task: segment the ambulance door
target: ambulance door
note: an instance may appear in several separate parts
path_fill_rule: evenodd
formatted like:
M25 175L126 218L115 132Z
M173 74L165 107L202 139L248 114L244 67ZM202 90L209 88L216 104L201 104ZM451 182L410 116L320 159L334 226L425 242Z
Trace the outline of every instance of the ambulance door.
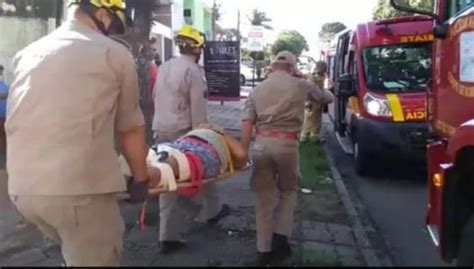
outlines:
M336 79L343 75L347 74L347 62L348 58L349 46L350 32L341 35L338 40L336 56ZM347 98L339 93L337 85L335 88L335 94L336 98L334 107L335 113L335 131L342 137L346 135L346 129L347 123L345 119L346 115Z

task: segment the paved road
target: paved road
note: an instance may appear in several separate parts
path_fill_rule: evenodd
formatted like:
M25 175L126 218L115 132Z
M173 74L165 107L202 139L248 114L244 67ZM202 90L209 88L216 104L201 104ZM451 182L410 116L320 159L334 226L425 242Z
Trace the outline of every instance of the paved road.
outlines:
M424 227L424 220L427 197L424 173L418 169L407 168L406 165L400 164L396 167L383 167L377 177L367 178L358 177L355 172L352 156L345 154L340 147L334 135L330 132L327 143L330 150L341 174L355 200L360 212L368 226L371 226L376 229L368 234L376 248L388 250L394 264L400 266L448 266L438 258L436 251Z

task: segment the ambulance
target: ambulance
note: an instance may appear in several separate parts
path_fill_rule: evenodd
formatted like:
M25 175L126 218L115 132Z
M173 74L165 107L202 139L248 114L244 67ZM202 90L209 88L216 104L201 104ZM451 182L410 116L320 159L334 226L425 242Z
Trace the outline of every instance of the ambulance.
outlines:
M337 138L344 150L354 156L357 173L361 175L369 175L375 167L384 162L405 160L415 164L424 164L426 160L426 144L428 129L426 109L426 88L431 79L432 69L432 19L426 16L409 16L399 18L368 22L360 24L354 29L342 32L338 36L334 66L335 91L336 99L331 113Z

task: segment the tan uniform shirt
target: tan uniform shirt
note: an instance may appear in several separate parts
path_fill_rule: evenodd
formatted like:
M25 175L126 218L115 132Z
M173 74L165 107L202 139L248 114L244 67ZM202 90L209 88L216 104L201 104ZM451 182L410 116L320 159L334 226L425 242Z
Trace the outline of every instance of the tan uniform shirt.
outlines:
M157 132L166 133L176 133L188 131L197 127L199 124L207 122L207 84L204 73L191 57L183 55L167 62L160 67L160 70L154 90L156 111L153 122L153 130Z
M288 132L299 132L303 123L304 115L305 101L308 97L317 102L325 104L332 102L334 97L329 91L323 90L313 83L307 81L299 78L296 78L282 71L276 71L271 73L268 79L261 84L251 93L246 101L243 114L243 120L249 120L253 122L258 129L267 130L274 130Z
M133 58L129 51L121 44L106 37L76 20L67 22L51 34L32 44L17 54L14 59L14 80L8 100L6 131L8 140L7 167L9 175L9 194L14 195L84 195L120 192L125 190L125 183L119 165L114 145L114 132L127 130L144 124L143 116L139 107L138 81Z

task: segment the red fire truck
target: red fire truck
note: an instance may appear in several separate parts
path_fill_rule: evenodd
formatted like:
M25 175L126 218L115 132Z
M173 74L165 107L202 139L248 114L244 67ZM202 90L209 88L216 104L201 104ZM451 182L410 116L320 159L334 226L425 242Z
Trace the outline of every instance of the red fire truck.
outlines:
M428 101L428 116L430 124L431 134L427 149L429 198L427 216L427 225L429 232L443 259L448 262L456 260L458 265L465 266L474 266L474 0L436 0L435 12L420 10L405 6L407 1L401 1L391 0L392 6L402 11L416 13L432 17L434 22L433 32L435 39L433 49L433 79L427 89Z
M334 64L335 93L336 97L332 114L337 138L343 148L346 152L354 155L357 172L362 175L369 174L376 165L374 161L383 161L404 159L413 163L426 163L426 142L428 127L426 120L426 96L425 89L431 77L432 19L426 16L411 16L401 18L368 22L360 24L353 30L347 30L338 34Z

